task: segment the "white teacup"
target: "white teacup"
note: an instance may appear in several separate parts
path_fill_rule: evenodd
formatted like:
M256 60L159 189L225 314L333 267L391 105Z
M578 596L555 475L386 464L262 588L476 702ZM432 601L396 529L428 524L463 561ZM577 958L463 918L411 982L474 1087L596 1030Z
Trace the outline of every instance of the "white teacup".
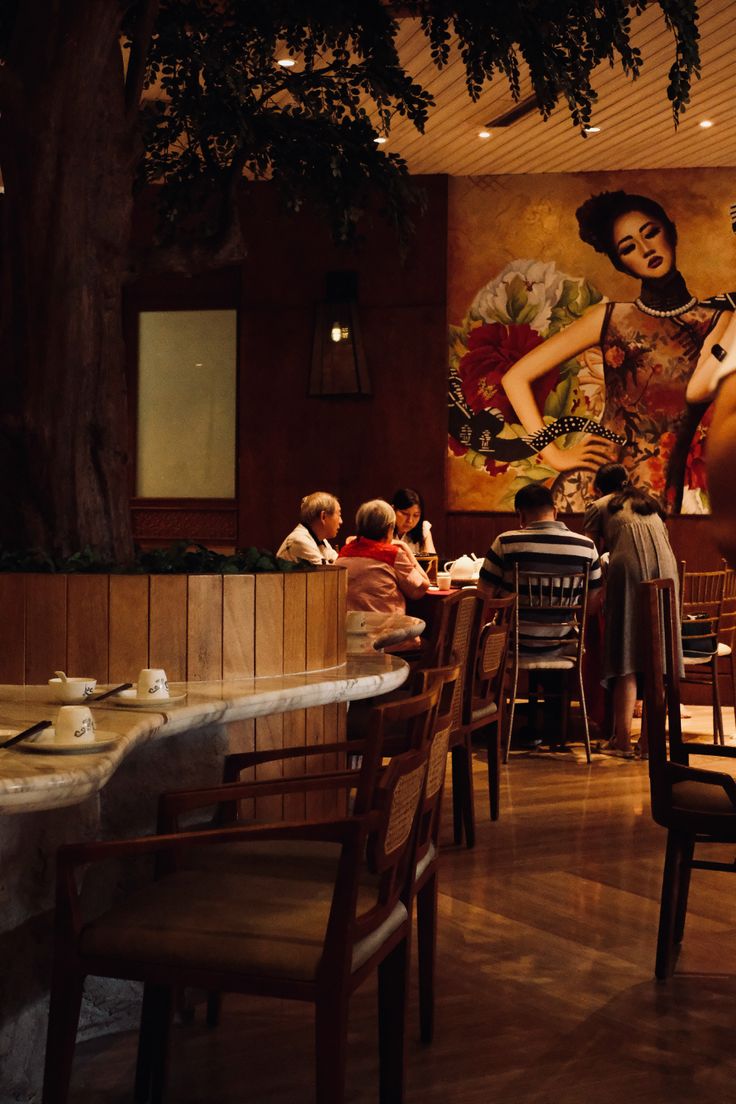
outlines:
M85 701L94 693L97 683L97 679L78 677L68 677L65 681L58 677L54 677L48 680L48 684L56 699L65 703L80 703Z
M64 705L60 707L55 726L55 741L61 743L68 743L77 742L81 744L95 743L96 733L95 722L91 710L85 706Z
M451 576L449 572L443 572L437 571L437 586L439 590L446 591L451 589Z
M146 700L168 699L170 695L166 673L164 669L150 668L152 669L143 669L139 672L136 690L138 698Z
M346 629L348 633L362 632L366 628L367 620L364 612L360 611L349 611L346 615Z

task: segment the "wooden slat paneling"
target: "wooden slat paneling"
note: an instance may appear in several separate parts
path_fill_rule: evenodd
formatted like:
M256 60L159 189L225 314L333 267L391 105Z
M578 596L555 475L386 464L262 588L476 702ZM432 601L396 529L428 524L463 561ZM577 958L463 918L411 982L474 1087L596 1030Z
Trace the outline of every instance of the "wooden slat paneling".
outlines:
M149 576L134 576L114 575L109 577L109 680L113 682L134 681L138 672L142 669L149 667L148 653L149 639Z
M261 575L255 577L256 591L255 643L255 676L280 675L283 671L283 638L284 598L284 576L276 575Z
M108 624L109 620L109 577L105 575L69 575L67 583L67 673L71 675L95 677L100 682L108 682L109 658Z
M223 632L223 577L219 575L189 576L187 608L187 680L192 681L218 680L222 678Z
M223 654L222 658L223 678L241 678L252 677L255 672L255 580L253 576L234 575L223 577Z
M188 580L186 576L171 576L155 575L150 577L150 619L149 642L149 666L161 667L165 669L170 682L179 682L187 679L187 600Z
M25 576L13 575L0 575L0 609L2 609L2 620L3 642L0 648L0 684L23 684L25 677L25 597L26 585Z

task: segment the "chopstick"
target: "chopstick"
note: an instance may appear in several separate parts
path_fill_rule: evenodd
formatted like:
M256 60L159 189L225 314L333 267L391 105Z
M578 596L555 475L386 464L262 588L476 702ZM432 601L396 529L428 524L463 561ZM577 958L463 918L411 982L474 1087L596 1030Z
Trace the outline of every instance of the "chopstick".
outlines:
M6 749L27 738L51 726L52 722L48 719L37 723L0 744L0 749Z
M133 683L127 682L128 683L121 684L98 695L87 699L87 704L91 704L96 703L119 693L124 690L132 688Z

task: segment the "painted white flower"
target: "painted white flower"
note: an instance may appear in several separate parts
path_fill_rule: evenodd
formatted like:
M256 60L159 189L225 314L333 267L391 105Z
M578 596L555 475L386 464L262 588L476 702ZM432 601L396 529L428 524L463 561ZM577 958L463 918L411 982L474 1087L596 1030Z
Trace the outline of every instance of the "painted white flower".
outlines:
M471 316L476 316L487 322L500 322L504 324L525 323L538 333L545 333L550 323L552 310L560 298L565 280L572 279L558 271L554 262L525 259L515 259L477 293L471 307Z

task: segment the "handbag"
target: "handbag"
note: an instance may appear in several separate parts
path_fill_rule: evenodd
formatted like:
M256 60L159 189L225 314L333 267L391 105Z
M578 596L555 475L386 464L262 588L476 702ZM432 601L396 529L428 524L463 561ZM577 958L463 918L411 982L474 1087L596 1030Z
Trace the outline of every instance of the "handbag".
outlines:
M687 615L687 619L682 622L681 630L683 653L684 657L697 659L716 654L717 650L717 638L715 633L710 631L714 618L704 613Z

